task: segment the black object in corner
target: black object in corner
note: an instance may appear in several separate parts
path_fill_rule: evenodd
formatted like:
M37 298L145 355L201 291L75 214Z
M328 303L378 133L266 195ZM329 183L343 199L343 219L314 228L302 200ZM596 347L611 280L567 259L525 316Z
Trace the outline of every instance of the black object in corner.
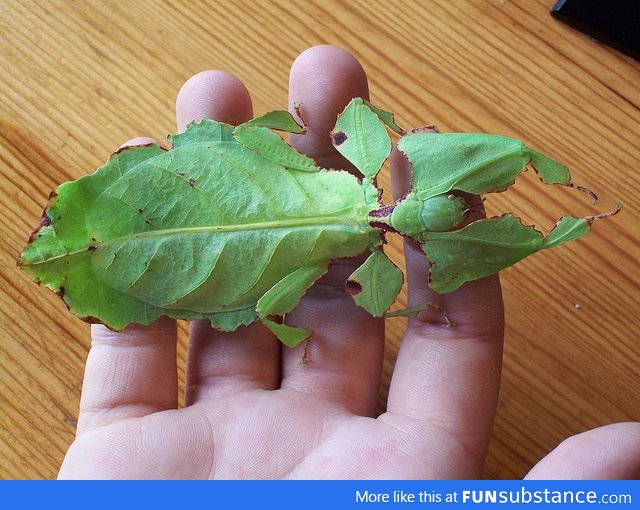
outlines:
M551 15L558 19L598 40L615 48L635 58L640 60L640 0L558 0L551 11Z

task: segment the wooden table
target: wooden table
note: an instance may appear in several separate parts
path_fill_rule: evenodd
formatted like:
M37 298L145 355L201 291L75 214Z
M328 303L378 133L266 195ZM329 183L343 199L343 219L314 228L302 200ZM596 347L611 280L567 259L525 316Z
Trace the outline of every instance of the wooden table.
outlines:
M585 239L531 258L502 273L507 322L502 391L485 473L487 478L520 477L543 455L568 436L606 423L640 419L639 287L640 91L639 63L597 43L549 17L552 0L490 0L402 2L392 8L382 0L303 2L196 2L190 8L181 2L86 2L6 0L0 13L0 143L1 199L0 478L52 478L74 434L84 364L89 346L88 326L69 315L60 299L34 284L14 266L16 258L37 221L51 188L95 169L123 141L140 134L161 139L174 130L174 98L179 87L191 74L210 67L227 70L243 80L253 95L255 113L286 107L288 68L295 57L309 46L331 42L354 53L368 72L373 102L396 113L401 126L437 124L442 131L490 132L516 137L570 165L575 181L600 192L601 204L595 210L579 192L542 185L526 174L511 191L488 199L488 212L513 211L548 228L564 211L582 215L611 208L618 198L625 208L616 218L600 222ZM405 322L398 318L387 322L388 346L380 395L381 408ZM178 364L183 375L185 359L185 328L182 324ZM389 248L393 260L402 263L401 244L394 240ZM386 174L380 184L390 187Z

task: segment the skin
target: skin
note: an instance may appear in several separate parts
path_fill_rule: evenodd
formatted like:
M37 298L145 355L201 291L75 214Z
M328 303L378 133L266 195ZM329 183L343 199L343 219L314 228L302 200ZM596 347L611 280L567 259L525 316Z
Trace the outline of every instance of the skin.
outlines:
M148 327L132 326L118 334L98 325L92 326L92 347L87 361L76 440L70 447L58 476L67 478L479 478L496 409L502 355L503 307L498 276L476 280L447 295L434 295L425 287L428 263L419 247L408 242L405 248L411 305L434 301L456 318L456 328L443 328L440 314L428 310L409 322L391 381L387 412L374 419L384 346L384 324L357 306L343 289L344 281L361 261L341 261L307 293L299 307L288 316L288 324L308 327L316 333L309 347L310 364L301 364L304 346L293 349L284 347L259 323L232 333L215 332L205 321L191 324L186 379L186 406L177 410L176 322L163 319ZM293 146L312 157L323 167L349 168L332 146L328 135L338 114L352 96L368 97L367 78L354 56L334 46L319 46L303 52L293 64L290 77L290 104L302 101L309 132L304 136L291 136ZM640 423L625 423L600 428L569 438L531 470L529 478L629 478L640 474ZM187 80L177 97L177 127L182 130L189 121L209 117L236 125L252 117L251 99L244 85L228 73L208 70ZM407 188L408 174L398 154L393 155L394 194ZM146 143L148 139L134 139L126 144Z

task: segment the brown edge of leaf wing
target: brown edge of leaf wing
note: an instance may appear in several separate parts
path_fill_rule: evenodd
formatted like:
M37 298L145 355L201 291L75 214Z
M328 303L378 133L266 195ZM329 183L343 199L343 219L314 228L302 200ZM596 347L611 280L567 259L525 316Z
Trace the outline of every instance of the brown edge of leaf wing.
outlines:
M417 127L410 130L408 134L430 133L439 133L439 129L434 125L427 125L425 126Z
M32 244L40 234L41 229L51 225L51 218L47 215L48 206L42 214L38 224L34 230L30 235L28 239L27 244Z
M301 134L306 134L307 130L307 125L308 125L304 117L303 111L302 109L303 103L299 102L294 102L293 106L295 115L297 116L300 121L299 125L301 126L302 130Z
M135 149L143 148L148 147L157 146L161 149L166 152L168 149L158 143L145 143L147 144L124 145L120 147L110 155L109 159L115 156L120 154L125 151Z

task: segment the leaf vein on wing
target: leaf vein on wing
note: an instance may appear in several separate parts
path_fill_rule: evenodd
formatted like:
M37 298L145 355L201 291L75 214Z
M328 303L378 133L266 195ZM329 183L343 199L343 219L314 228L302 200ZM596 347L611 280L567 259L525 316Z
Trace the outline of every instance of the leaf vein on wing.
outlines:
M204 278L190 289L176 299L168 303L161 305L162 308L165 308L176 303L185 298L206 283L215 269L216 265L222 254L227 244L229 238L227 236L223 242L220 248L211 264L211 268Z
M137 282L147 271L153 259L157 254L162 242L158 242L155 247L154 252L146 263L144 269L140 273L126 288L122 290L124 292L133 287ZM111 264L110 262L108 268Z
M215 211L219 214L223 214L223 212L219 206L213 202L212 197L208 193L203 190L195 183L194 185L190 185L190 189L195 190L199 194L204 197L205 201L210 205L211 209ZM173 171L168 168L159 165L153 162L149 162L150 166L154 167L175 177L177 175ZM188 180L183 177L181 177L187 184ZM176 201L171 208L177 204Z
M317 214L317 208L315 203L310 196L307 191L301 183L297 180L296 175L297 173L299 176L299 173L294 171L294 172L290 171L287 167L287 170L292 180L295 185L304 196L308 204L312 209L313 213Z
M231 302L230 302L229 306L233 306L235 302L243 298L246 294L250 292L256 287L267 270L278 248L283 241L291 232L286 232L281 236L279 237L276 244L271 251L269 257L260 273L256 278L253 284L248 288L244 290L242 294L238 296Z
M245 175L247 183L249 183L260 192L270 206L273 214L275 216L277 212L282 212L275 205L271 197L257 184L253 178L242 166L243 165L238 165L236 161L231 158L225 153L221 154L221 158L227 161L232 167L240 172ZM284 170L284 166L280 168Z

